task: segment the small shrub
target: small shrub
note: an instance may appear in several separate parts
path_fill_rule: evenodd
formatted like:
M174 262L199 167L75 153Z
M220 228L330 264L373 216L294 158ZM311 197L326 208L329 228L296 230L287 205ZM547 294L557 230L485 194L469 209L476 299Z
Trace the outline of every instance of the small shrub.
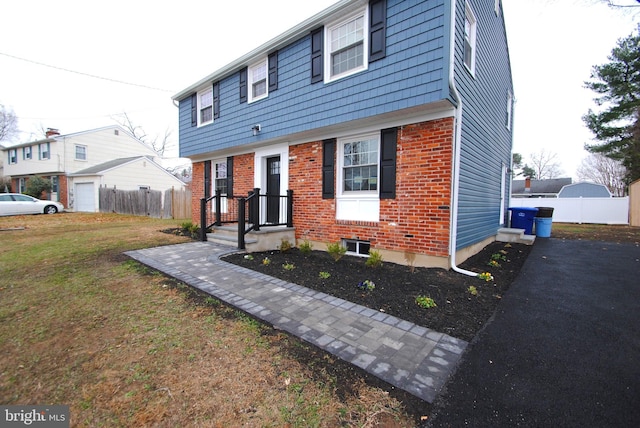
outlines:
M266 266L270 264L271 263L271 259L267 258L269 257L264 257L262 261L262 264Z
M335 262L339 261L345 254L347 250L341 243L342 242L335 242L337 243L332 243L327 245L327 250L328 252Z
M299 250L305 255L307 255L311 253L313 248L313 246L308 240L304 240L299 246Z
M420 295L421 296L417 296L415 300L418 305L419 306L426 309L437 307L436 303L431 297Z
M369 267L376 268L380 268L383 264L383 258L380 252L376 250L370 250L369 253L369 258L366 260L365 265Z
M357 286L357 288L368 291L371 291L375 289L375 284L373 281L369 280L363 280L365 281L361 281Z
M490 260L487 264L488 266L495 267L501 267L501 264L496 260Z
M44 178L40 176L35 176L26 181L26 187L24 193L28 195L32 196L36 198L41 198L43 193L51 192L52 188L51 180Z
M250 254L245 254L243 258L247 260L254 260L254 256Z
M282 265L285 270L290 271L294 270L295 269L295 265L293 263L289 263L287 262Z
M488 272L484 272L479 274L478 273L478 278L480 279L488 282L493 280L494 279L492 275Z
M277 248L283 253L285 253L289 251L293 248L293 245L288 240L283 238L279 247Z
M327 279L331 276L329 272L323 271L322 270L319 274L319 278L323 279Z
M469 286L468 289L468 291L471 295L476 296L477 296L478 292L476 287L474 286Z
M501 250L501 252L492 254L491 259L491 260L498 261L498 260L505 261L507 260L506 253L506 252L503 253L504 250Z

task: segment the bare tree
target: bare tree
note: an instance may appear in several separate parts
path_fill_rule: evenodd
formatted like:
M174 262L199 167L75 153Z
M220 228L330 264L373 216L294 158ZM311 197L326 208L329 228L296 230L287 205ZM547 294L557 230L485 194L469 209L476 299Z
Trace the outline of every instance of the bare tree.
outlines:
M163 137L156 136L152 138L148 136L144 129L140 126L135 124L125 111L118 117L112 117L119 125L123 127L136 137L139 140L153 148L160 156L163 156L169 139L172 133L172 132L168 127L165 131Z
M601 154L596 153L589 156L583 160L581 165L577 170L578 178L582 181L592 181L592 182L605 185L614 196L620 197L625 195L626 185L624 178L626 174L626 169L621 162Z
M5 105L0 104L0 141L7 141L13 138L18 135L19 131L18 126L18 120L13 110L4 106Z
M539 152L530 154L531 165L530 167L535 173L535 178L540 179L549 179L558 178L564 172L557 161L558 153L551 153L541 149Z

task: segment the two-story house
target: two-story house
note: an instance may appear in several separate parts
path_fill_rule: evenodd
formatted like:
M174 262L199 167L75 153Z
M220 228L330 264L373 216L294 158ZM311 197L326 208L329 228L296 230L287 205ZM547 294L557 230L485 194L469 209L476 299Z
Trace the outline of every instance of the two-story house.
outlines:
M140 188L163 190L173 187L182 188L183 183L164 169L156 161L158 155L151 147L143 143L120 126L115 125L61 136L57 129L48 129L45 139L24 143L3 148L5 164L4 174L11 177L12 190L23 193L29 178L37 175L51 180L53 188L47 199L61 202L68 210L94 212L98 211L98 194L100 186L115 186L123 190L134 190Z
M201 219L200 198L211 198L218 191L226 197L216 205L215 198L205 204L207 222L219 211L233 212L239 196L246 197L255 187L272 202L259 204L259 212L248 221L275 224L286 222L294 227L296 240L307 240L322 250L326 244L341 241L351 253L366 256L371 248L381 252L385 260L424 266L452 267L494 240L498 229L505 223L511 161L513 86L501 0L342 0L174 95L179 105L180 156L193 160L193 220ZM292 209L285 209L276 197L292 190Z

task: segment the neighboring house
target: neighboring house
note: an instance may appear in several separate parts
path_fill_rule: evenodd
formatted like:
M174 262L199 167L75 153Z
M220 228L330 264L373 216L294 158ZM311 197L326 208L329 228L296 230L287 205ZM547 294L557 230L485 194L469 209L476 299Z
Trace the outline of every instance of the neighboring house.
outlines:
M558 198L578 198L582 197L589 198L611 198L612 194L605 185L587 182L581 182L563 186L558 194Z
M200 221L200 198L209 198L219 189L225 196L220 211L233 211L238 198L257 187L265 195L284 195L289 190L293 192L293 225L297 240L309 240L317 250L339 240L353 253L366 256L370 247L380 251L385 260L424 266L452 267L495 239L497 231L505 222L510 188L508 172L511 164L513 87L501 2L482 0L370 0L342 0L176 94L173 99L179 103L180 156L193 160L193 219ZM276 203L261 204L260 223L281 223L286 210ZM213 201L207 204L207 221L212 221Z
M70 201L76 211L89 212L99 212L99 187L115 188L122 190L137 190L150 189L162 191L173 188L177 190L185 189L185 183L173 175L153 160L152 156L140 156L136 157L117 159L93 166L68 175L69 187L75 190Z
M36 175L51 179L54 188L46 198L61 202L68 210L76 210L76 203L84 203L76 195L78 181L72 182L69 176L80 171L120 158L139 156L157 157L157 153L149 146L143 143L121 127L116 125L64 135L53 129L49 129L45 139L2 148L5 164L4 174L11 177L13 191L24 192L28 179ZM136 186L141 183L137 180L130 184Z
M511 198L556 198L563 187L572 183L572 178L545 179L541 180L534 180L527 178L524 180L513 180L511 187Z

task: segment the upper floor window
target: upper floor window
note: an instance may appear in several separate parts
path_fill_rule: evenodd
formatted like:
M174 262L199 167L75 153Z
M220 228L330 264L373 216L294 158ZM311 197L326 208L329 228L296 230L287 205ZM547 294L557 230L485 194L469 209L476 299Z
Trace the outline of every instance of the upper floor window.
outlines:
M264 59L248 68L249 90L248 103L259 100L268 96L268 87L267 58Z
M31 145L27 147L23 147L23 159L25 160L32 159L33 154Z
M75 145L75 159L78 160L83 160L83 161L87 160L87 150L86 146L79 145Z
M327 27L325 34L326 39L325 44L326 49L325 72L328 82L366 69L368 64L368 9L365 9L347 19L334 24Z
M47 143L43 143L39 144L38 148L39 152L39 159L42 160L46 159L50 159L50 142L45 142Z
M473 76L475 72L475 62L476 40L476 28L477 22L474 14L468 3L465 3L465 13L464 36L464 64Z
M376 135L370 135L352 139L341 141L342 163L342 192L368 192L378 194L379 137Z
M10 149L8 153L8 163L11 164L16 164L17 162L17 149Z
M210 87L197 93L197 98L198 122L198 126L206 125L213 122L213 89L214 88Z

